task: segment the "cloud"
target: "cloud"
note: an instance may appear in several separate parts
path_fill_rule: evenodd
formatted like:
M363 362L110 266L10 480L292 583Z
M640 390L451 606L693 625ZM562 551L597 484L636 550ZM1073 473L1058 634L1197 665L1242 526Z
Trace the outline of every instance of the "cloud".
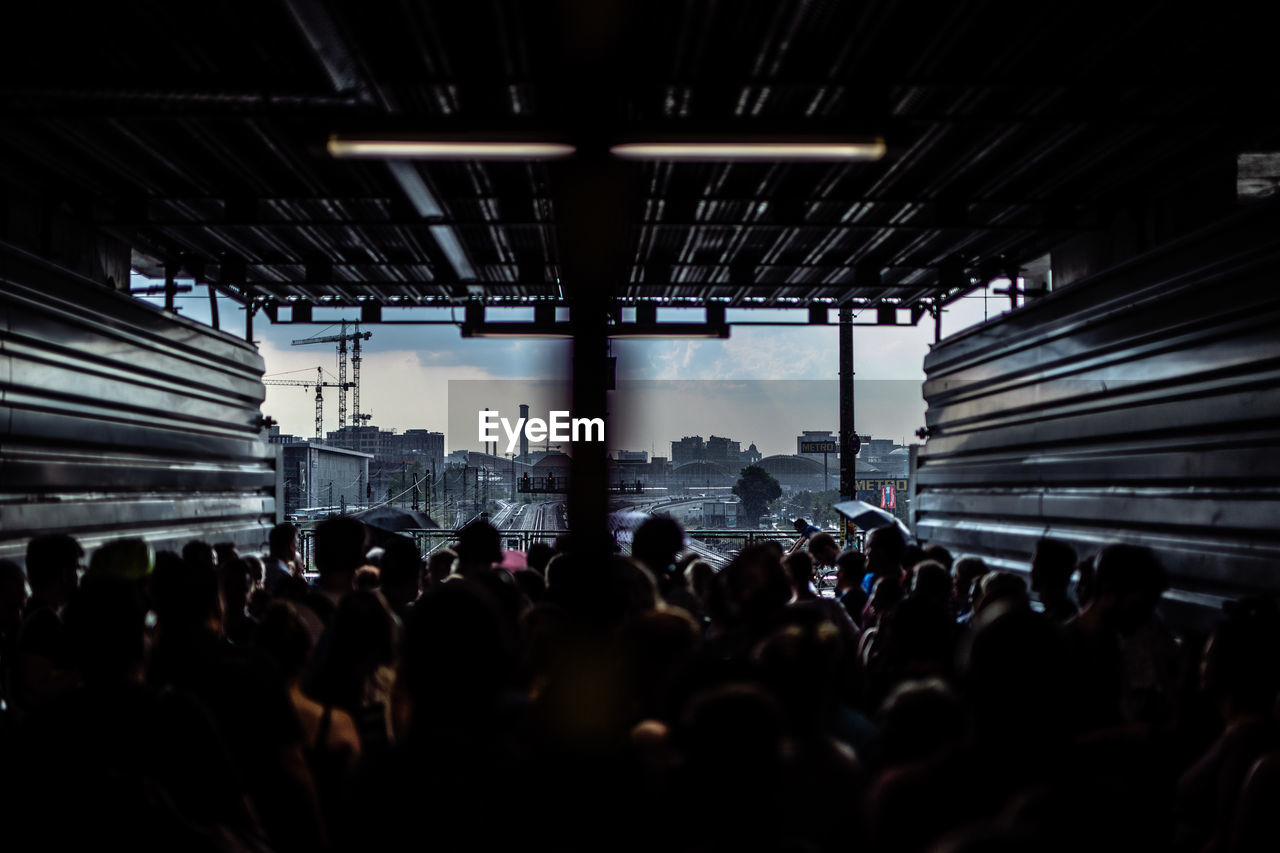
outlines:
M363 359L360 394L362 410L374 416L371 423L384 428L423 428L443 431L446 425L447 389L449 379L493 379L495 372L482 365L424 363L424 356L430 359L431 353L411 350L393 350L366 354ZM278 420L282 432L308 437L314 435L314 390L295 386L268 386L263 411ZM301 381L313 380L316 363L324 364L327 382L336 371L331 354L327 365L322 358L318 363L315 351L282 350L265 341L258 347L265 361L267 374L303 371L273 378ZM324 388L324 431L337 429L338 388Z

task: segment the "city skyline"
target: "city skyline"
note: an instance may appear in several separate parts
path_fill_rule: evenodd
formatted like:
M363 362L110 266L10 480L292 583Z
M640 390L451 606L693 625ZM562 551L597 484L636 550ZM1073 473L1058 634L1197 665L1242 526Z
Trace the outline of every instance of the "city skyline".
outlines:
M361 403L372 424L392 430L425 429L446 432L446 452L470 446L451 435L447 398L449 382L461 380L545 381L549 377L568 377L570 347L563 341L527 339L461 339L453 326L365 325L361 329L374 332L363 348ZM800 322L774 327L734 327L728 340L618 340L613 346L619 381L743 381L782 380L831 382L829 397L800 404L812 414L799 429L834 429L837 421L837 326L810 326ZM909 440L925 420L920 390L923 359L934 337L931 322L917 326L857 327L854 332L858 432ZM317 365L336 375L336 356L333 345L291 347L290 340L319 335L345 316L339 309L325 309L314 324L256 324L254 332L268 378L304 380L314 378ZM691 405L688 421L659 429L632 424L624 436L618 432L623 420L645 421L633 411L615 411L610 426L609 450L651 450L683 435L727 433L732 427L714 419L712 407ZM314 388L268 386L262 411L279 423L282 433L314 437ZM998 313L1007 302L978 295L950 306L944 318L944 333L948 336ZM744 445L754 442L767 456L795 445L783 432L739 430ZM198 322L209 323L209 300L200 292L179 300L180 314ZM217 299L224 328L234 335L243 330L243 310L228 297ZM324 432L338 427L335 389L324 389ZM743 314L753 320L796 320L797 312L753 311ZM756 409L777 412L777 404L765 402ZM741 405L741 416L762 419ZM145 285L149 280L138 276L135 283Z

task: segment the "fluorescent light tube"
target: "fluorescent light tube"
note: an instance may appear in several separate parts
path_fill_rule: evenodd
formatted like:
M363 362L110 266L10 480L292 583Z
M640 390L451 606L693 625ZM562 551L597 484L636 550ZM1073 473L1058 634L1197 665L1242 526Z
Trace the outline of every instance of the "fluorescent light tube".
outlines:
M458 140L404 137L349 137L331 135L326 148L332 157L341 158L456 160L540 160L565 158L575 153L575 147L564 143L540 141Z
M873 140L840 142L752 142L748 141L694 142L634 142L615 145L610 150L613 155L622 159L639 160L700 161L872 161L881 159L887 150L882 138Z

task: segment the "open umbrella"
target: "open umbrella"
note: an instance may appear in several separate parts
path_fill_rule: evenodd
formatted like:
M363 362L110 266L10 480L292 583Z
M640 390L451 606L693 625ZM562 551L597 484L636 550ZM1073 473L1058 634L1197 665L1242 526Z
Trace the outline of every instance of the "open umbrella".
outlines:
M414 510L408 510L387 506L380 506L350 514L351 517L360 520L367 526L384 532L395 532L405 530L435 529L439 526L424 513Z
M908 527L890 512L863 501L853 500L834 504L833 509L843 517L847 519L863 530L870 530L881 527L896 525L902 533L905 539L911 540L912 535Z

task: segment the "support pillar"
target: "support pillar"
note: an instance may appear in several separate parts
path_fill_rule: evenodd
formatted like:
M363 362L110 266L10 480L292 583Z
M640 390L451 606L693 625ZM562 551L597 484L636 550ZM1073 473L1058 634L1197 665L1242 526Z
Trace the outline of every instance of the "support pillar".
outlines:
M853 327L851 307L846 306L839 308L839 405L840 493L841 500L853 500L856 496L856 461L852 445L856 435L855 422Z

